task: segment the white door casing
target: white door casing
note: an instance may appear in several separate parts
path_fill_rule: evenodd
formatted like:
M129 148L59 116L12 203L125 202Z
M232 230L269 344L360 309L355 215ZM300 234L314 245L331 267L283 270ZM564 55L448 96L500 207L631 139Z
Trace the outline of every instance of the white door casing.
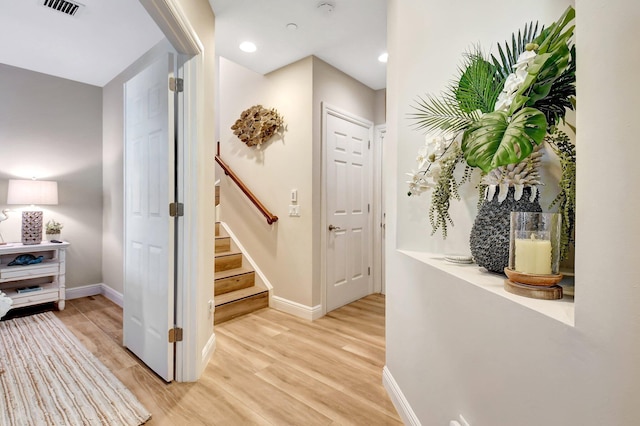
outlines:
M385 254L384 249L385 239L386 221L384 189L384 170L383 147L386 134L386 124L375 126L373 180L374 184L373 219L373 234L374 242L373 246L374 252L372 270L374 281L374 292L386 293L385 282Z
M371 172L371 146L373 123L354 116L323 103L323 146L325 170L324 192L325 206L325 268L325 306L326 312L330 311L372 293L371 264L372 253L371 240L371 201L372 197Z
M171 381L174 377L174 345L168 342L168 330L174 326L174 219L169 216L169 204L174 201L175 186L174 94L169 91L169 78L174 72L174 55L168 54L157 60L125 84L125 151L124 156L125 182L124 199L125 203L124 250L124 345L128 348L164 380Z

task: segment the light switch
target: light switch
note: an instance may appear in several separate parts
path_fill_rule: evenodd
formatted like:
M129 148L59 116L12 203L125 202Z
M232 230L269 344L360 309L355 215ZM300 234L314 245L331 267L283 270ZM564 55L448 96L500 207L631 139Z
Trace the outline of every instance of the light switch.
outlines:
M292 205L294 204L290 205L289 206L289 216L292 217L299 217L300 215L299 206L297 205Z
M291 195L290 199L291 203L297 203L298 196L297 191L297 189L293 189L292 191L291 189Z

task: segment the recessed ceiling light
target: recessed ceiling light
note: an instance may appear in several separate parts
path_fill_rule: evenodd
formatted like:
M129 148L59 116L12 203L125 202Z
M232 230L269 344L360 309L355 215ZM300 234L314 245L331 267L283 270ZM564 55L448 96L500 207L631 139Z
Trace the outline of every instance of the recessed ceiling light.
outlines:
M256 45L252 42L248 41L245 41L241 43L239 47L242 51L249 53L255 52L257 49Z
M383 63L387 63L388 59L388 53L385 52L378 57L378 61L382 62Z
M317 6L320 11L326 15L331 15L334 10L335 5L329 2L322 2Z
M298 25L294 23L288 23L286 26L287 30L289 30L294 31L298 29Z

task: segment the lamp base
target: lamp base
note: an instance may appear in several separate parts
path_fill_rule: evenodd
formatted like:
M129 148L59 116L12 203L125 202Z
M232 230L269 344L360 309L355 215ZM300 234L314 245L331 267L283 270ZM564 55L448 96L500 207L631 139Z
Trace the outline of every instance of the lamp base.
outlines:
M22 211L22 245L33 245L40 244L42 240L43 219L43 215L42 211Z

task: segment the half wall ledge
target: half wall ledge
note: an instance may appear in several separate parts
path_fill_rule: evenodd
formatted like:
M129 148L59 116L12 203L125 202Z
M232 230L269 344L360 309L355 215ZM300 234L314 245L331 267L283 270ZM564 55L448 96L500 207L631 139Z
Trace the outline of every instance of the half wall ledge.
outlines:
M574 327L575 323L575 307L573 299L566 296L559 300L542 300L518 296L504 290L504 276L482 271L477 264L456 264L445 261L443 254L438 254L398 249L398 252L442 271L492 293L565 324Z

